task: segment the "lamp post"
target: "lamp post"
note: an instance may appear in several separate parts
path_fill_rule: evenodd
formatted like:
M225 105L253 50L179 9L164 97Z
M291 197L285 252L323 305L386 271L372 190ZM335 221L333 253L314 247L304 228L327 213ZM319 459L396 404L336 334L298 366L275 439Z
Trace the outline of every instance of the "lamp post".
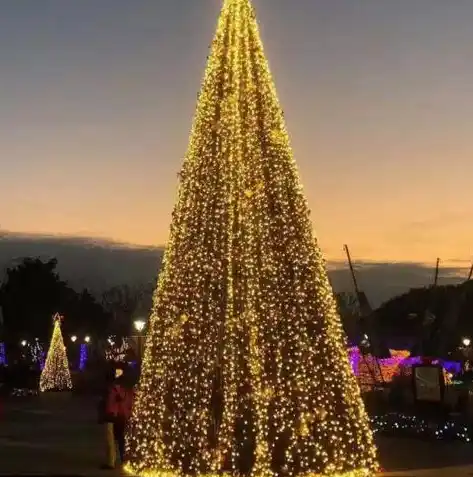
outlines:
M21 359L22 361L26 361L28 357L28 344L29 344L27 340L24 339L20 341L21 351L21 355L20 353Z
M461 341L461 344L459 348L465 357L468 359L471 351L471 339L468 337L463 337Z
M470 362L471 358L471 339L468 337L463 337L461 341L461 345L459 349L463 355L465 361L463 366L465 371L468 371L471 366Z
M137 333L138 358L138 362L141 364L142 355L143 339L143 332L147 323L143 320L139 319L134 321L133 326Z

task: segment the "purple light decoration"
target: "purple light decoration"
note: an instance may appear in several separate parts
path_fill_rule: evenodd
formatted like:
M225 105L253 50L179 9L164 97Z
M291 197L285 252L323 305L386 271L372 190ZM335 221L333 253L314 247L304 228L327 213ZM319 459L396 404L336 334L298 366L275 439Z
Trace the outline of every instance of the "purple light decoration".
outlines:
M5 346L3 342L0 342L0 365L6 366L7 365L7 361L6 356Z
M359 373L359 363L361 358L361 354L358 348L356 347L350 347L348 351L349 355L349 359L353 372L357 377Z
M382 370L385 368L397 368L400 370L401 368L410 367L415 364L419 364L423 361L421 357L394 356L386 359L379 359L379 364ZM348 349L349 354L349 358L354 374L359 378L359 367L361 358L361 354L358 347L352 347ZM452 374L459 374L462 368L461 363L456 361L451 361L440 359L434 362L440 364L448 372ZM367 359L372 359L371 357L367 357Z
M80 345L80 351L79 366L79 370L83 371L85 368L88 356L88 351L87 344L84 343Z
M46 352L41 350L39 358L39 362L40 370L42 371L44 369L46 357Z

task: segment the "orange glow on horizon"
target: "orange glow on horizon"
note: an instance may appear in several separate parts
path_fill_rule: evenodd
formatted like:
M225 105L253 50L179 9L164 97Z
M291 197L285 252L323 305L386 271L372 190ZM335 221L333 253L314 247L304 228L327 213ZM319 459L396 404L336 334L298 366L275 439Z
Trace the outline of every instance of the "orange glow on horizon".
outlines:
M343 243L349 244L354 260L417 262L433 266L439 256L443 264L468 267L473 257L473 124L471 120L473 71L471 61L473 2L458 2L454 9L447 3L425 10L412 8L409 2L362 2L355 12L349 2L300 1L300 9L285 0L255 0L255 5L261 16L263 38L276 83L317 236L328 260L344 260ZM3 107L0 113L0 156L4 159L0 174L0 229L14 232L100 237L143 246L162 246L167 241L172 208L176 198L179 168L186 150L205 58L221 1L192 2L179 0L168 2L140 2L105 8L98 2L76 2L74 9L57 3L64 26L52 29L47 13L33 15L16 2L6 2L4 16L9 27L1 30Z

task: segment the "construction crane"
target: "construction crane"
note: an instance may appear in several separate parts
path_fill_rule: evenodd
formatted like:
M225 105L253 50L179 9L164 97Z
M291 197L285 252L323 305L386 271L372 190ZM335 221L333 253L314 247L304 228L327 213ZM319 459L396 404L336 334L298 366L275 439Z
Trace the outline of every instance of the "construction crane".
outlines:
M433 287L436 287L438 283L439 274L440 258L437 258L435 270L434 280L433 285Z
M377 336L370 323L373 315L373 311L365 292L360 290L348 245L344 245L344 249L346 254L353 284L359 308L359 317L358 328L363 338L360 342L360 354L365 363L368 370L373 380L373 384L384 384L384 378L381 367L378 360L380 354L387 355L382 357L390 357L389 352L385 353L381 353ZM371 367L366 359L366 350L373 356L375 364L375 370Z

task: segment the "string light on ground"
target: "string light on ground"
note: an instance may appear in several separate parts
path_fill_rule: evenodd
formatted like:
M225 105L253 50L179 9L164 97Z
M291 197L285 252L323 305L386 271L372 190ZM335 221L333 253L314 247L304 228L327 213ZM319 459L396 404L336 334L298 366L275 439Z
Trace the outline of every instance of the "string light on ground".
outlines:
M392 436L400 436L430 438L440 440L458 440L464 442L471 442L472 436L472 428L464 423L453 419L447 419L443 421L437 421L429 420L413 415L398 413L389 414L372 418L372 428L375 433L380 433Z
M356 470L343 473L331 474L308 474L304 477L368 477L372 477L379 474L373 472L369 470ZM175 477L180 474L170 471L144 471L140 473L140 477ZM124 469L126 473L131 474L133 470L132 466L128 465L124 465ZM226 474L206 474L205 477L221 477ZM379 469L380 473L381 471L380 467Z
M38 390L26 388L13 388L10 395L13 397L30 397L39 395Z
M53 317L54 325L50 346L47 355L45 365L40 378L40 392L53 391L64 391L72 389L72 384L66 350L61 331L61 323L63 318L57 314Z
M140 381L127 442L128 472L135 475L158 477L231 475L278 476L366 477L377 471L376 450L356 379L352 373L336 304L326 272L324 259L315 239L310 214L291 149L283 115L262 46L251 0L225 0L212 45L187 152L180 176L180 186L169 238L149 321Z

